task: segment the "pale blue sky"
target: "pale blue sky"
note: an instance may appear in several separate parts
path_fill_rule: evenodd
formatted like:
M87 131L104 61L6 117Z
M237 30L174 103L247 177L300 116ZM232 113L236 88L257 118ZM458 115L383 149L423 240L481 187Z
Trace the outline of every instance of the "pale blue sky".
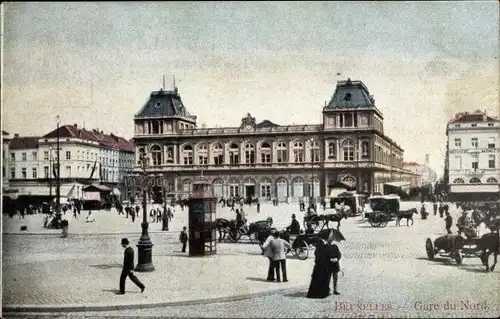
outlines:
M160 88L163 74L167 75L167 88L171 88L174 73L184 102L189 111L199 117L199 124L235 126L248 111L260 121L266 118L279 124L319 123L323 104L333 94L337 80L349 78L364 81L385 116L385 132L405 149L405 160L423 162L425 153L431 154L431 165L442 174L446 122L457 111L481 109L497 116L499 112L499 7L496 1L485 2L314 2L246 3L242 2L66 3L9 3L4 6L4 59L3 124L6 131L23 135L41 134L53 129L56 113L68 124L85 122L86 128L98 128L128 137L133 135L133 115L139 110L151 91Z

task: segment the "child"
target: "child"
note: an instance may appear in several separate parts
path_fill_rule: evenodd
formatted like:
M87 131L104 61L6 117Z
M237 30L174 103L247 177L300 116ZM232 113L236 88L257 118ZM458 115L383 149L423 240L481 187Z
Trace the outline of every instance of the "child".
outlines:
M186 246L188 239L187 231L185 225L183 228L183 232L182 230L179 237L179 241L183 244L182 248L182 252L186 252Z

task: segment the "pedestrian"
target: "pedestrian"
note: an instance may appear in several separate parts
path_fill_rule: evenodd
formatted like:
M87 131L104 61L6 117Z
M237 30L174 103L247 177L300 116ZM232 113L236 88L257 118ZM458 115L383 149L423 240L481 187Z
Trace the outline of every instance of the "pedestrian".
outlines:
M451 217L449 212L446 212L445 225L447 233L448 234L452 234L451 229L453 222L453 218Z
M438 206L436 202L434 202L433 207L433 211L435 217L437 214L437 212Z
M270 243L274 238L272 234L270 234L265 241L262 246L262 254L266 257L268 258L269 264L268 268L267 281L273 281L275 280L274 275L274 270L273 255L272 248L270 245Z
M136 213L134 211L134 210L131 206L129 209L131 218L133 223L134 221L135 223Z
M75 208L73 211L73 216L76 220L77 216L77 212Z
M331 231L328 240L328 245L330 254L328 255L331 257L329 265L330 267L330 272L332 273L333 285L333 294L336 295L340 295L340 294L337 289L338 277L338 273L340 272L340 268L339 261L341 257L341 255L340 251L338 247L334 242L333 233L333 231Z
M162 216L161 210L158 208L157 211L156 222L159 223L161 222Z
M136 205L135 208L136 213L136 217L138 217L140 209L139 205Z
M286 251L291 248L290 243L279 237L279 232L275 231L273 235L273 240L271 240L269 244L273 253L273 267L275 271L276 279L277 282L281 282L280 267L283 277L283 282L288 282L286 267Z
M145 291L145 287L133 273L134 267L134 253L133 248L129 246L129 242L127 238L122 238L121 243L122 247L125 248L124 255L124 259L122 272L120 278L120 289L119 294L125 294L125 283L127 276L141 289L141 293Z
M179 240L182 244L182 251L183 253L186 252L186 248L188 240L187 228L184 226L182 231L181 232L179 236Z

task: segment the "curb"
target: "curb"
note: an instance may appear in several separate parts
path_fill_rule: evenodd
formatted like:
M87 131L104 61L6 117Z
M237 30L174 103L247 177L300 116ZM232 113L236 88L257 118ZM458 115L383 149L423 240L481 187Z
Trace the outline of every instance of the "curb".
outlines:
M99 233L69 233L68 237L75 236L89 236L104 235L108 236L117 235L140 235L142 234L141 230L136 232L121 232ZM61 232L55 233L43 233L23 232L3 232L2 235L23 235L50 236L61 236ZM148 230L148 233L167 233L165 234L177 232L181 231L152 231Z
M57 305L4 305L1 310L5 313L58 313L79 312L102 311L128 310L135 309L143 309L169 307L174 307L205 304L231 302L245 300L259 297L263 297L279 293L291 292L290 293L301 291L306 288L302 287L296 287L292 288L283 288L270 291L253 293L244 295L238 295L226 297L220 297L208 299L200 299L181 301L168 302L150 303L143 303L116 305L69 305L65 306Z

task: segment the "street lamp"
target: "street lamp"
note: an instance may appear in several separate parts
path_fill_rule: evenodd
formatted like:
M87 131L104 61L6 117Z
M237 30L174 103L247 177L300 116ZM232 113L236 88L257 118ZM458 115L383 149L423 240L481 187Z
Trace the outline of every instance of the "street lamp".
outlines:
M56 188L56 215L61 215L60 198L60 188L61 184L60 175L60 134L59 130L60 122L60 118L58 114L56 118L57 124L57 167Z
M143 191L142 197L143 215L143 222L141 223L142 233L139 241L137 245L138 249L138 264L134 271L141 272L151 272L155 270L155 268L152 262L152 249L153 245L149 236L148 232L147 209L147 187L151 180L148 177L146 172L149 162L149 158L144 155L140 159L142 167L142 171L140 174L140 178L141 184Z

